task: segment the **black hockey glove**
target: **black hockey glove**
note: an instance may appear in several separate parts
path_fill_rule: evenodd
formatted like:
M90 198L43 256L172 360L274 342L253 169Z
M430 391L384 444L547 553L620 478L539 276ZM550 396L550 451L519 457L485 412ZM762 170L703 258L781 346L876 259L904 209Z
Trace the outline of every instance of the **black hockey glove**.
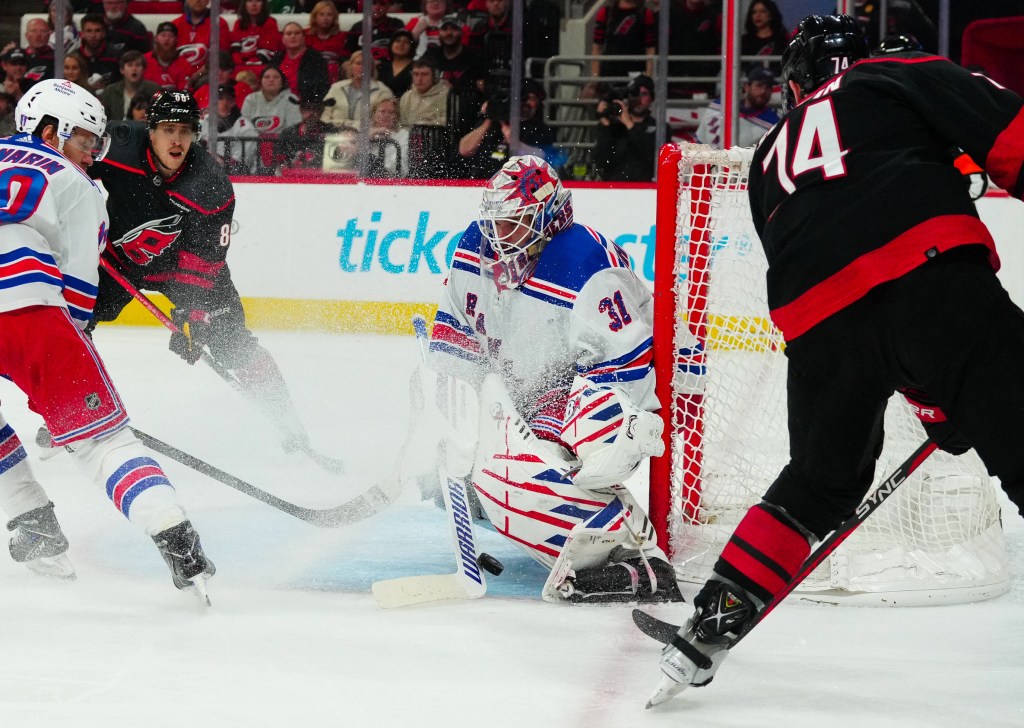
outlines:
M190 364L195 364L202 356L204 346L209 344L211 317L207 311L199 309L183 310L175 308L171 312L171 318L180 331L172 333L169 343L169 349Z
M971 443L959 433L947 419L944 413L929 397L924 391L911 389L899 390L922 424L926 433L931 441L937 444L940 449L955 455L961 455L972 448Z

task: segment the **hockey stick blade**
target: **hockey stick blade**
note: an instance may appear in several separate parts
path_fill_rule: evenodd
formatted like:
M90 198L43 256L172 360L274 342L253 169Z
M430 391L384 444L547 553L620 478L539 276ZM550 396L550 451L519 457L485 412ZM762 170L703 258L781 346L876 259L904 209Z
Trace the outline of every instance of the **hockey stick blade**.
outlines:
M853 515L836 528L807 558L798 571L757 615L733 644L738 643L772 611L854 532L880 505L900 487L939 446L929 440L923 443L874 490L857 508ZM634 623L645 634L666 645L681 627L658 619L638 609L634 609L632 614Z
M132 432L149 448L194 470L289 515L321 528L332 528L352 524L372 516L384 509L396 499L401 489L399 481L377 483L359 495L336 507L325 509L313 509L302 507L279 498L171 445L135 428L131 428Z

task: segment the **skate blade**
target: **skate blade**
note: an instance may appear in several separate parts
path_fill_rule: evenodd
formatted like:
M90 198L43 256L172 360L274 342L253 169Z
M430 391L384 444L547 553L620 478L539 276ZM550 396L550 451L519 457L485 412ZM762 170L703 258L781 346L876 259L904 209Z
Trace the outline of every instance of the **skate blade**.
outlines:
M211 607L212 605L208 593L205 575L200 575L194 577L190 580L192 586L191 590L201 607Z
M50 578L57 578L62 580L71 581L76 579L77 575L69 559L63 554L52 557L42 557L24 562L27 568L29 568L33 573Z
M685 683L679 683L664 675L662 675L654 692L644 708L649 709L666 702L683 691L689 686Z

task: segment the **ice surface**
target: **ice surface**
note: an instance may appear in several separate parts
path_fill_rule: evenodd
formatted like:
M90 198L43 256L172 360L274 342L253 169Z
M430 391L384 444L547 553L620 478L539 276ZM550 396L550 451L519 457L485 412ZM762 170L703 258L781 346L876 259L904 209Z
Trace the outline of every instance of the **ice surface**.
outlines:
M493 533L480 533L481 545L508 567L482 600L383 611L368 593L372 580L410 574L451 572L454 564L443 515L412 492L379 516L342 530L319 530L160 457L219 571L208 585L214 606L204 613L187 594L176 592L152 542L119 515L101 492L80 477L65 454L39 463L32 440L40 419L27 410L23 396L6 382L0 388L4 414L22 436L65 528L79 579L59 584L36 576L0 553L0 725L53 727L322 726L482 727L496 726L645 727L1024 726L1024 525L1009 505L1004 512L1014 567L1014 587L1006 598L975 605L911 609L855 609L792 605L779 608L730 658L713 684L648 712L643 707L657 680L658 646L634 630L626 607L557 607L538 600L544 572ZM405 431L407 378L417 357L414 339L263 332L259 338L277 357L317 447L347 460L347 476L330 476L277 447L272 427L202 364L190 368L167 351L165 331L101 326L95 339L138 427L289 501L316 508L334 506L388 473ZM655 609L665 619L684 620L688 607Z

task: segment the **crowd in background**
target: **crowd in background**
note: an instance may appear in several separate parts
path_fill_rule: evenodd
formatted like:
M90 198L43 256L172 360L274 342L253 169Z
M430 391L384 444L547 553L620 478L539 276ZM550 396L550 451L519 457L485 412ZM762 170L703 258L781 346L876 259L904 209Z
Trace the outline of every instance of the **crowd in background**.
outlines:
M512 39L511 0L371 0L370 49L364 49L361 19L345 31L338 22L341 13L362 12L362 0L222 0L221 9L238 15L231 25L220 19L215 108L209 109L210 0L146 3L181 15L150 30L129 12L128 0L39 0L48 17L29 20L24 37L1 50L0 135L13 133L13 107L31 83L53 75L57 7L63 6L63 77L98 94L110 119L145 120L147 103L158 88L190 90L206 113L205 127L217 127L217 153L232 173L270 175L319 170L389 176L488 178L511 154L538 154L559 168L566 162L565 146L589 149L588 162L565 176L624 181L648 181L653 178L658 121L653 117L659 0L602 0L595 19L587 81L574 87L590 125L584 144L561 144L543 85L543 63L529 63L522 89L518 141L509 124ZM670 0L668 54L695 58L669 62L668 101L699 100L688 120L667 129L666 137L720 145L723 125L718 97L721 42L721 3L710 0ZM738 143L751 145L778 119L780 98L777 79L790 25L774 0L753 0L745 5L741 55L766 58L744 62ZM555 0L526 0L523 58L542 60L558 54L563 5ZM935 25L917 2L908 2L889 12L887 34L896 31L918 38L924 50L935 50ZM868 2L859 7L866 26L877 25L877 8ZM279 18L282 13L308 13L305 24ZM371 65L368 94L363 79L364 63ZM370 120L369 136L359 134L364 117ZM361 149L359 140L369 138L370 150Z

